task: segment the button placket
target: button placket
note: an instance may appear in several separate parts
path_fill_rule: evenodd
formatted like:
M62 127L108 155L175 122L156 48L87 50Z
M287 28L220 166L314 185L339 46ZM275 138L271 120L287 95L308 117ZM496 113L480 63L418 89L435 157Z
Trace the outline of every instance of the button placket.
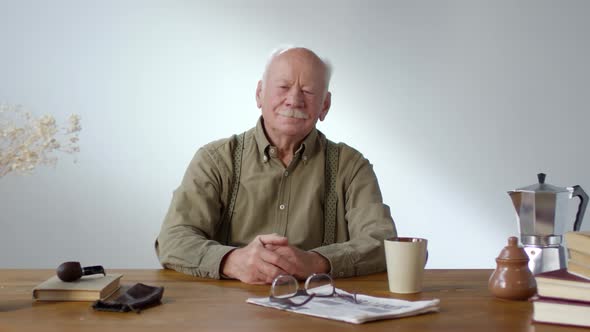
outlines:
M287 170L283 168L281 172L277 174L276 172L274 176L278 176L278 179L280 179L279 190L277 194L275 202L276 206L275 228L275 232L283 236L286 236L287 227L288 219L288 208L290 188L290 177L284 175L286 173L288 174Z

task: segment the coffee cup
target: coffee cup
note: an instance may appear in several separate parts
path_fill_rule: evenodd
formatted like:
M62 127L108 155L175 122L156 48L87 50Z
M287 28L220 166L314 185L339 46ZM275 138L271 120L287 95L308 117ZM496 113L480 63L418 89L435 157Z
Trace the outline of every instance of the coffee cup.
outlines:
M384 239L384 244L386 260L389 288L392 293L416 293L422 291L424 269L428 258L427 245L427 240L422 238L406 237L396 237Z

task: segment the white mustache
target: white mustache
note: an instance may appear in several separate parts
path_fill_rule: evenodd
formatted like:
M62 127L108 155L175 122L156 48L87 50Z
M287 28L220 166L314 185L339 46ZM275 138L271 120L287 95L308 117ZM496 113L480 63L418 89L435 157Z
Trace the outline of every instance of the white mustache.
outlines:
M309 117L309 115L297 109L286 109L284 110L279 110L278 113L279 114L283 116L288 117L300 119L308 119Z

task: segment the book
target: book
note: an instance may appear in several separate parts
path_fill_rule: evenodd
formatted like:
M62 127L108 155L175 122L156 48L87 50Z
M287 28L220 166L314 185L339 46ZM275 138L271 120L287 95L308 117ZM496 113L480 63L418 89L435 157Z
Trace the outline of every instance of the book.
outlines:
M585 278L590 279L590 266L583 265L571 260L569 260L567 269L570 274L572 274Z
M564 236L566 242L566 246L568 249L577 251L584 254L590 255L590 231L577 231L575 232L571 231L565 233Z
M557 324L590 327L590 302L573 301L551 298L538 297L533 299L533 321L536 322Z
M568 250L569 256L569 260L574 262L578 264L587 265L585 266L590 266L590 254L585 254L576 250L570 249Z
M342 321L355 324L361 324L370 321L386 319L392 319L419 315L439 311L440 300L436 299L417 301L408 301L397 299L376 297L360 294L356 294L357 303L351 302L348 298L342 297L316 297L302 306L290 306L271 301L269 297L255 298L248 298L246 302L262 306L295 313L329 319ZM294 302L303 302L308 296L300 295L292 298ZM335 290L338 294L353 295L340 289ZM322 287L333 287L331 286L319 286Z
M560 269L558 270L545 272L536 275L535 278L537 285L537 292L539 296L545 297L558 298L570 300L586 301L590 302L590 280L571 274L565 269Z
M107 298L120 288L120 284L121 274L108 274L104 276L93 275L91 276L85 276L76 281L70 282L66 282L62 281L55 275L33 288L33 299L40 301L93 301Z

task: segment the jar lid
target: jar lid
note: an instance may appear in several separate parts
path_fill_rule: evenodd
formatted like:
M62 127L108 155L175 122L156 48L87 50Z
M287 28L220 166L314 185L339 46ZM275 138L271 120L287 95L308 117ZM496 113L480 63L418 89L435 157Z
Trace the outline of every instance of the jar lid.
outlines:
M506 260L524 260L528 261L529 260L528 256L523 248L518 245L518 238L513 236L508 238L508 245L502 249L497 259Z

